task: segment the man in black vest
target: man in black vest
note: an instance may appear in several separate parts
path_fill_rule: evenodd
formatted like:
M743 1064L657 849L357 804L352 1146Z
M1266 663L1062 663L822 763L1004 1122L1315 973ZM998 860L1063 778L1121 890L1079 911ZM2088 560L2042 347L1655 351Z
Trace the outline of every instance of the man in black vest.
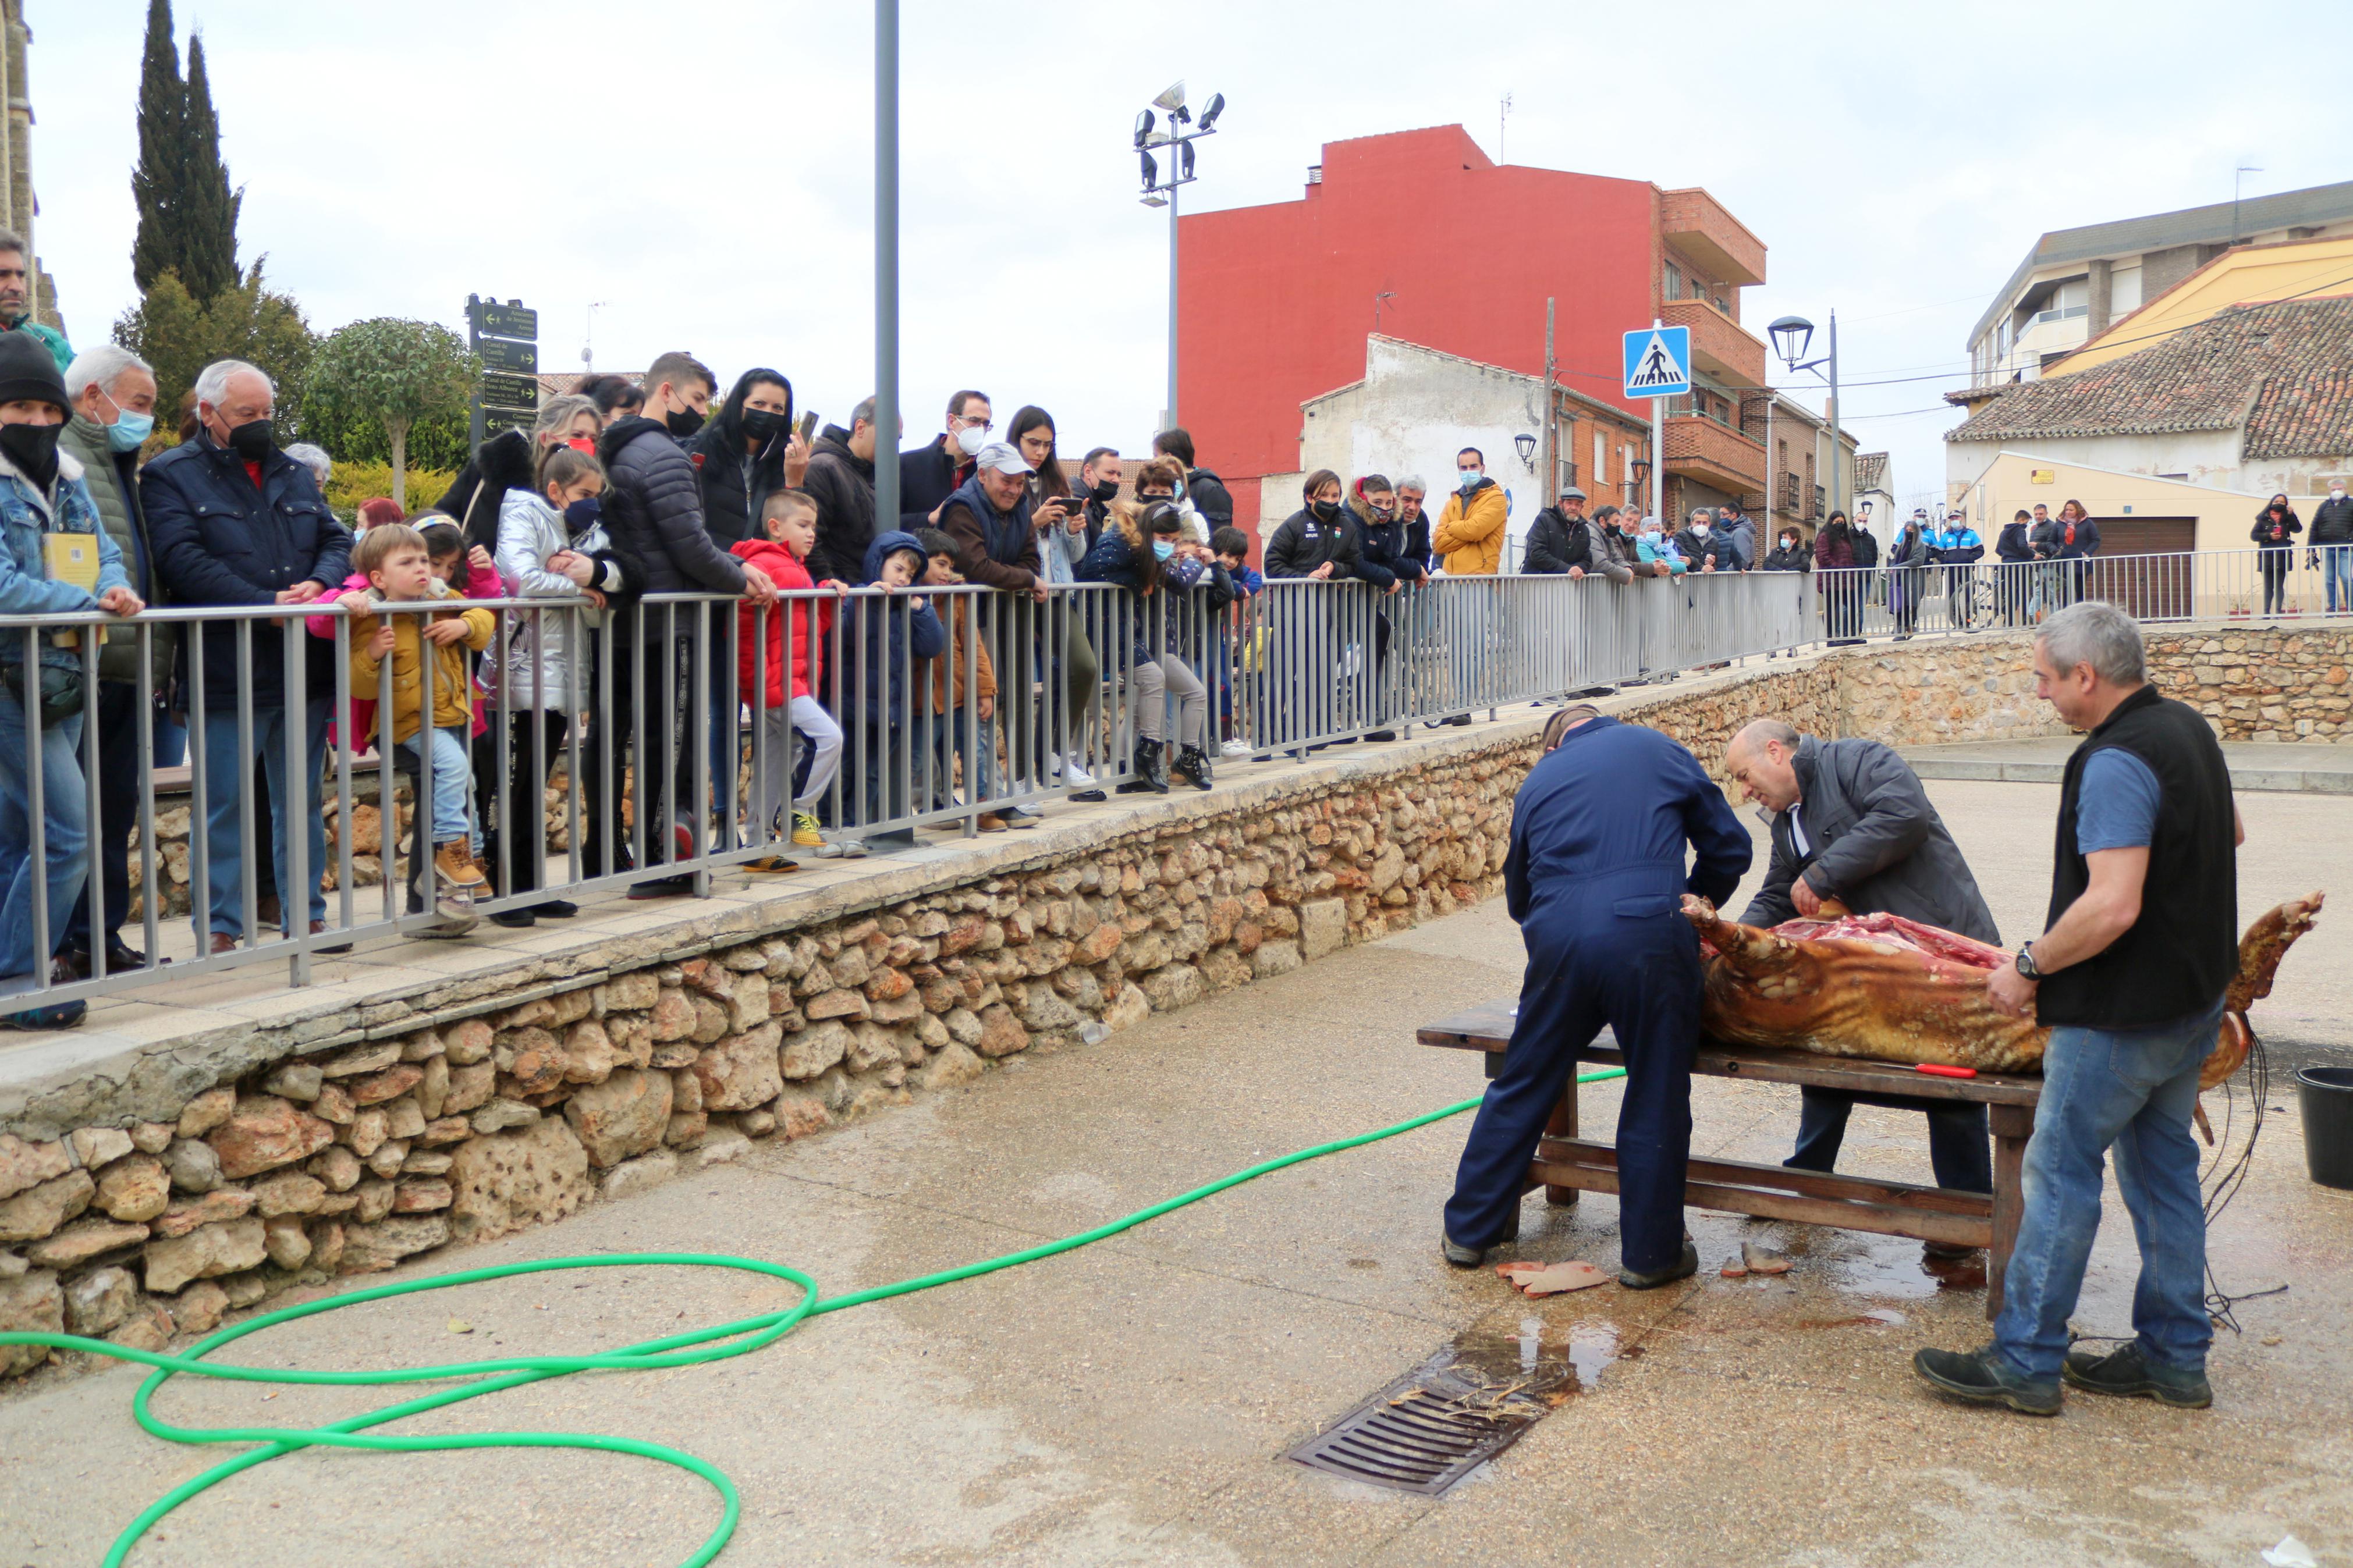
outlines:
M1987 982L1995 1006L2052 1026L2036 1126L2025 1155L2025 1205L1992 1343L1972 1353L1921 1350L1915 1369L1934 1386L1963 1398L2042 1415L2059 1411L2063 1381L2084 1389L2196 1409L2212 1402L2203 1366L2212 1331L2204 1305L2204 1223L2191 1124L2201 1064L2216 1044L2225 989L2236 968L2235 847L2244 839L2221 749L2203 717L2148 685L2138 626L2113 604L2085 600L2057 612L2040 627L2034 650L2038 691L2071 726L2089 731L2064 771L2047 929ZM2069 1325L2099 1219L2105 1157L2113 1144L2117 1184L2142 1249L2131 1343L2105 1355L2069 1348Z
M1855 914L1887 912L1999 945L2000 932L1965 859L1910 765L1881 742L1859 739L1826 741L1802 735L1782 721L1762 718L1740 730L1725 752L1725 769L1746 795L1770 811L1771 862L1764 882L1740 918L1742 924L1767 928L1795 918L1818 918L1825 900L1836 900ZM1826 1089L1805 1087L1796 1149L1786 1166L1828 1173L1834 1169L1852 1107L1855 1102L1922 1110L1927 1118L1931 1163L1938 1186L1982 1194L1992 1190L1987 1114L1980 1103ZM1930 1243L1929 1255L1951 1259L1975 1250Z

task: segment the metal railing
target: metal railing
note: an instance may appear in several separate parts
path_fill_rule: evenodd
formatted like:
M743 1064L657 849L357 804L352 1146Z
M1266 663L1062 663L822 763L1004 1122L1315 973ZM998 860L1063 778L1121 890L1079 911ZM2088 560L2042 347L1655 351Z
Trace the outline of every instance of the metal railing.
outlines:
M1223 741L1255 757L1301 757L1329 743L1819 643L2029 625L2074 598L2105 597L2154 622L2353 615L2353 547L2325 552L2327 572L2304 549L1907 568L1683 575L1615 584L1598 575L1443 578L1383 594L1364 582L1282 579L1220 608L1202 587L1141 596L1112 584L1060 585L1040 595L965 587L791 593L763 607L695 594L651 596L625 610L549 597L375 605L374 620L337 603L0 619L0 722L24 734L15 787L0 786L0 886L19 889L0 922L0 1012L275 962L305 984L316 955L365 940L458 934L432 861L452 841L488 869L467 920L666 879L679 893L709 894L713 875L811 852L794 843L797 808L818 821L824 854L944 827L970 835L1042 801L1134 782L1145 738L1217 758ZM412 630L364 680L352 656L385 625L470 610L489 619L488 643L464 656L463 691ZM190 740L185 777L155 763L158 731L184 716ZM50 972L79 897L86 977ZM102 680L96 631L132 654L128 679ZM111 966L106 938L120 928L145 952L138 968ZM797 661L810 700L793 703Z

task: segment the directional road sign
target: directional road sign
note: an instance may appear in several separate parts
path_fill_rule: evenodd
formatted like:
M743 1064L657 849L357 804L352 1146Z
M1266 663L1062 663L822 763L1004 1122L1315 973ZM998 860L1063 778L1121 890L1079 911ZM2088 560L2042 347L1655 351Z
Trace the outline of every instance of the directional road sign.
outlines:
M533 343L500 338L484 337L478 340L473 346L487 369L531 376L536 373L536 346Z
M483 375L480 396L484 405L515 408L533 408L538 401L538 384L534 377L491 373Z
M1690 329L1683 326L1655 326L1624 333L1624 394L1628 398L1683 395L1691 393Z
M496 301L477 299L470 302L471 322L477 331L485 335L535 340L537 336L537 314L535 310L517 305L504 305Z

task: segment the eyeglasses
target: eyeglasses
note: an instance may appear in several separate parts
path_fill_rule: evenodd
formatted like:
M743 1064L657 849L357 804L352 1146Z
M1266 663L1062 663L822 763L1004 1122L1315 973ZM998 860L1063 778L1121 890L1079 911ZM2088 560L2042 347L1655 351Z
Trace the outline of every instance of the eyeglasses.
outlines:
M970 428L976 427L985 432L994 431L993 421L986 418L976 418L965 416L953 416L952 423L960 428Z

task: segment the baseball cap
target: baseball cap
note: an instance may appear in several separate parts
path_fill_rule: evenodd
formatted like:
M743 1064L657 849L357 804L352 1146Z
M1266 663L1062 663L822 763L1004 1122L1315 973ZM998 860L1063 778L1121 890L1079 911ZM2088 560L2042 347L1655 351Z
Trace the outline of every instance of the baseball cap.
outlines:
M1034 472L1017 447L1008 443L991 443L981 449L976 458L976 467L982 470L993 470L1004 474L1028 476Z
M1574 484L1564 485L1559 493L1560 499L1588 500L1586 492Z

